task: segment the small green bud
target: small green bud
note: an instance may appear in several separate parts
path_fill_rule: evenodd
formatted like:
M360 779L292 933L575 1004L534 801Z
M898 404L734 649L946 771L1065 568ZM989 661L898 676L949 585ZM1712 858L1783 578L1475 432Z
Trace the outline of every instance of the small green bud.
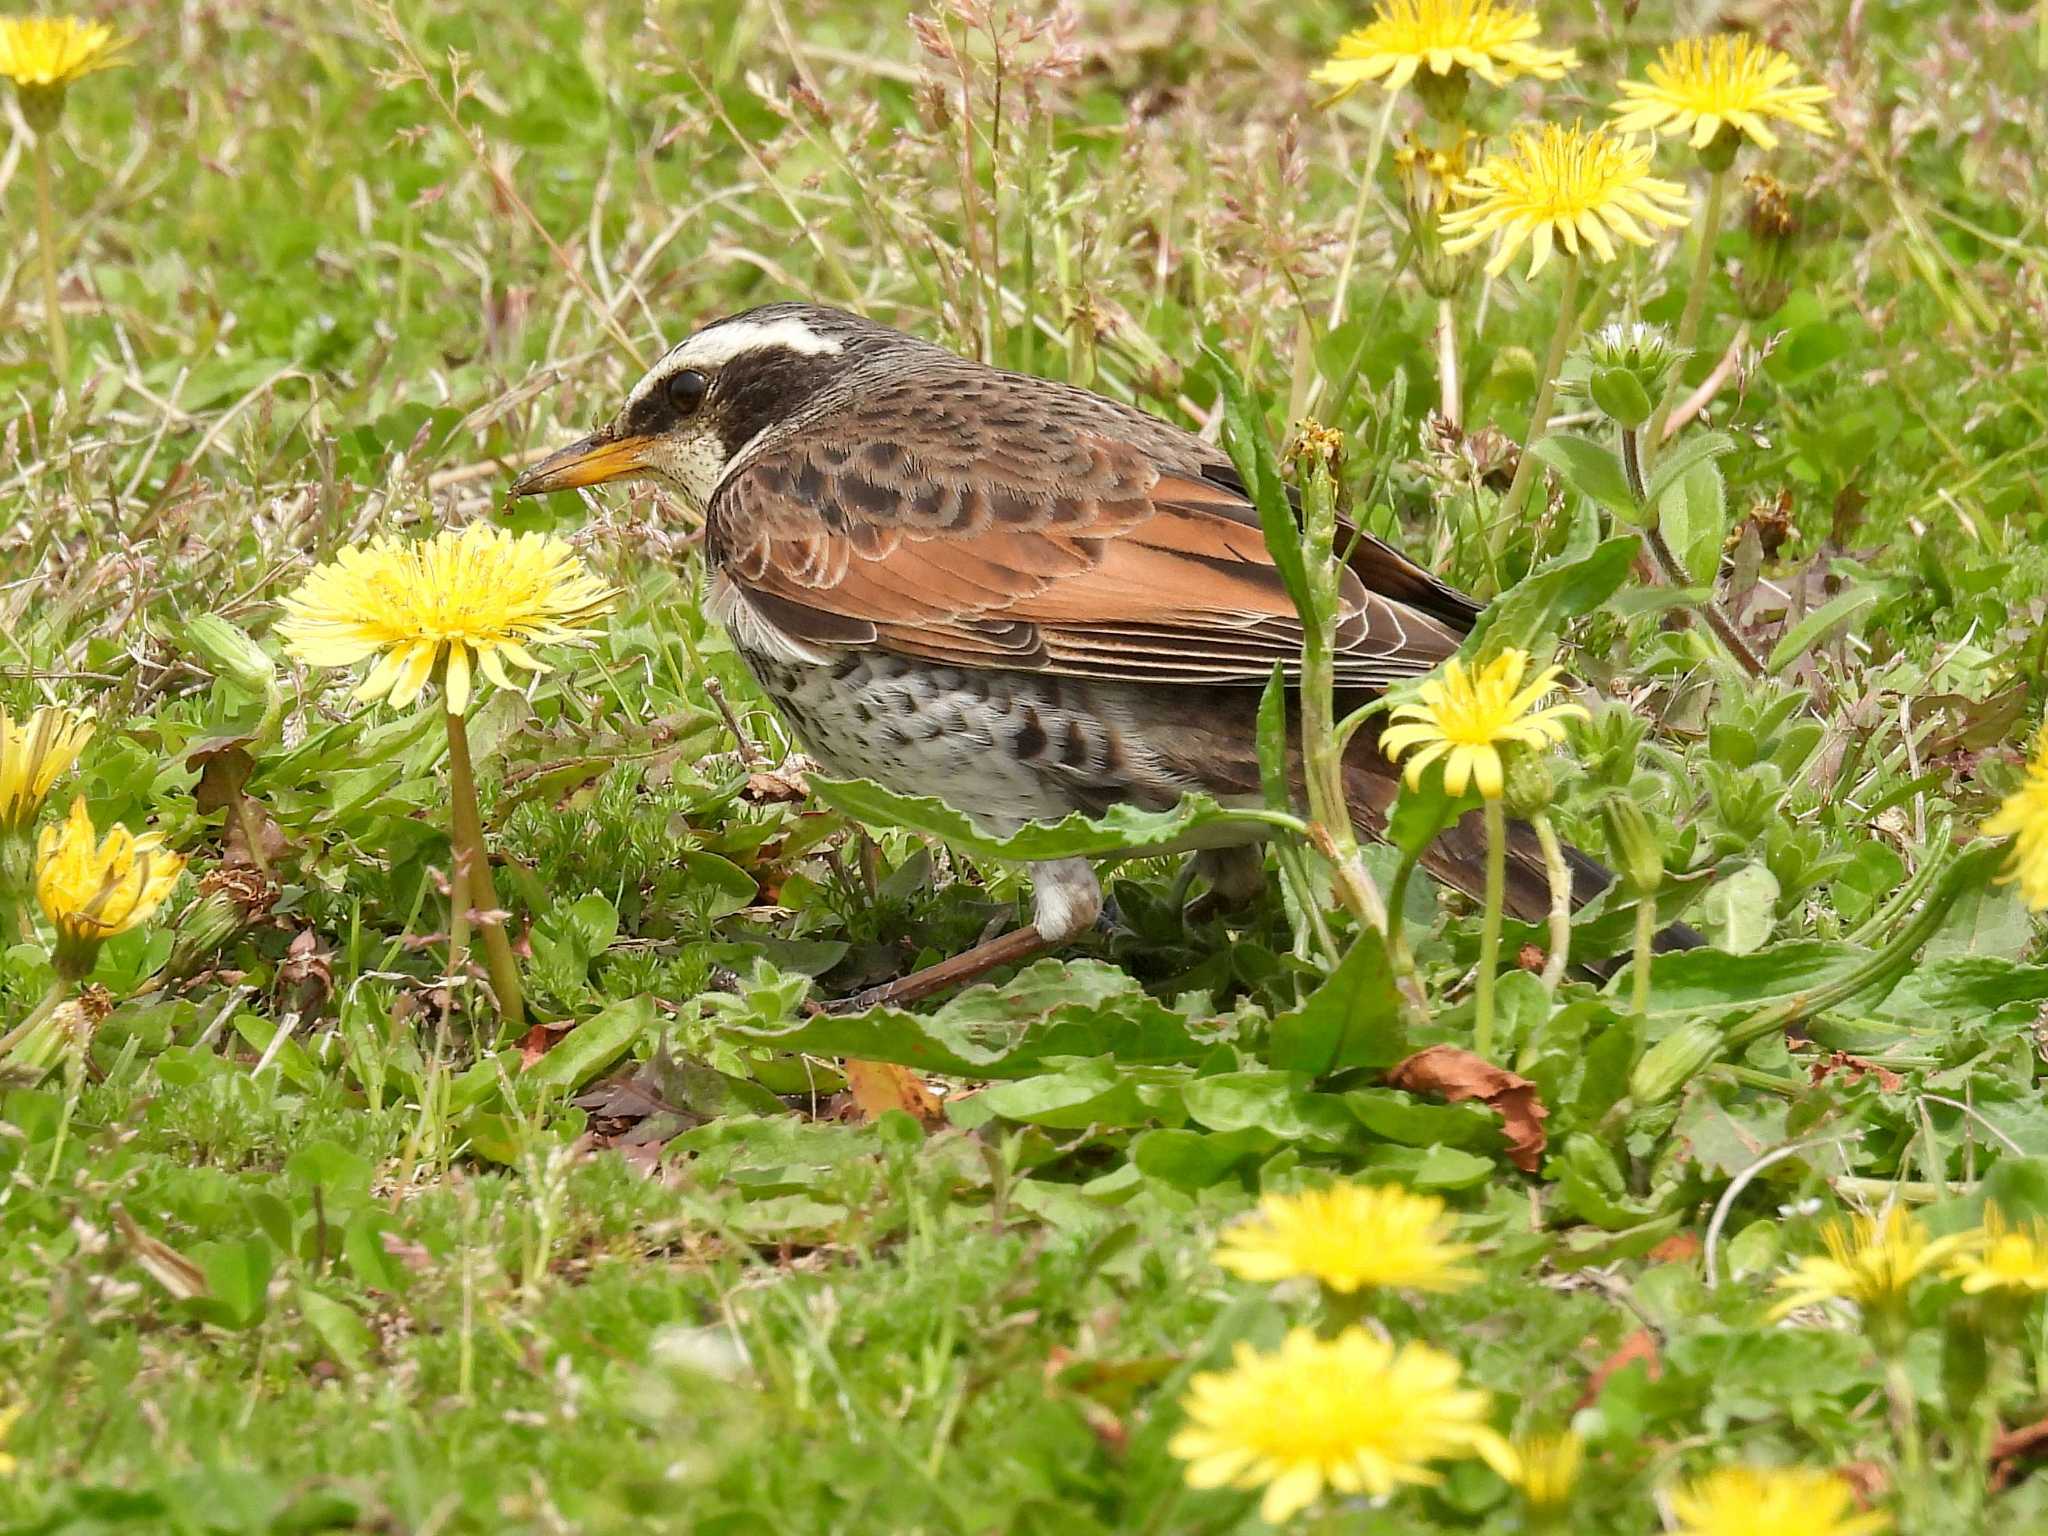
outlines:
M224 677L252 693L263 694L276 683L277 668L270 656L246 633L217 615L204 614L189 620L184 630L184 641L218 677Z
M1598 368L1589 376L1589 394L1595 405L1621 426L1634 429L1643 425L1651 416L1654 406L1643 385L1633 374L1622 368Z
M1630 1098L1639 1106L1657 1105L1676 1095L1696 1075L1714 1061L1726 1045L1721 1030L1710 1022L1694 1019L1653 1045L1636 1064L1629 1081Z
M1668 333L1661 327L1639 322L1612 322L1590 335L1577 351L1580 368L1571 369L1572 393L1585 395L1597 407L1624 428L1635 429L1643 425L1689 353L1673 344Z
M1663 850L1656 832L1641 806L1632 797L1613 793L1602 802L1602 815L1610 854L1624 883L1640 898L1648 899L1664 884Z

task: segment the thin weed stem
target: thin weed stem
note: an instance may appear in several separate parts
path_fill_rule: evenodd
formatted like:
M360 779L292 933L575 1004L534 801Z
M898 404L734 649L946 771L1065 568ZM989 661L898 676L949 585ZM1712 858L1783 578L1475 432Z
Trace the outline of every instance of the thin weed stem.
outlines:
M451 832L456 870L454 889L459 899L456 914L451 920L451 971L454 967L458 926L465 929L471 904L493 914L500 908L482 831L466 724L460 714L445 712L450 748L451 803ZM516 961L502 916L493 916L481 926L486 964L501 1018L509 1030L518 1030L523 1024L523 998Z
M49 132L33 134L39 253L48 340L52 370L60 391L70 388L70 353L62 312L59 276L60 260L55 234L54 196Z
M1475 1003L1476 1013L1474 1051L1483 1059L1492 1061L1494 1044L1494 995L1500 943L1505 880L1506 829L1504 812L1498 795L1484 798L1483 813L1486 841L1485 897Z
M1699 242L1690 283L1674 342L1682 352L1690 352L1698 337L1706 295L1711 282L1715 250L1724 213L1730 170L1725 169L1711 173L1703 217L1699 229ZM1675 403L1679 386L1674 378L1644 432L1648 454L1654 456L1663 446L1665 424Z
M1559 302L1558 316L1544 364L1544 371L1532 412L1527 437L1510 488L1495 518L1489 541L1489 553L1497 562L1509 533L1524 508L1537 474L1537 462L1530 450L1544 434L1555 397L1556 381L1578 324L1577 302L1581 275L1579 261L1566 257L1564 286Z

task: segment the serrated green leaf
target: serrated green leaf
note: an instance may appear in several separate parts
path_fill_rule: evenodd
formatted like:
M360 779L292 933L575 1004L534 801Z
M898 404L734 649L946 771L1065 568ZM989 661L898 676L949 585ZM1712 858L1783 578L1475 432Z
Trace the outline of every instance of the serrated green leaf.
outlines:
M1154 812L1119 803L1098 819L1075 813L1056 822L1034 822L1007 836L991 835L967 815L932 797L899 795L867 780L810 779L811 790L828 805L865 823L895 826L932 835L976 856L1024 862L1170 850L1194 833L1220 827L1243 827L1248 835L1260 835L1276 827L1302 828L1297 817L1267 810L1225 808L1205 794L1190 794L1171 810Z
M1344 1070L1390 1066L1408 1053L1407 1035L1401 1019L1400 1003L1382 935L1370 928L1361 930L1337 966L1299 1007L1273 1017L1268 1037L1267 1058L1273 1066L1318 1077Z
M1047 958L1025 969L1005 984L974 986L927 1015L884 1006L853 1014L824 1013L780 1025L743 1024L722 1026L721 1033L734 1041L829 1056L852 1056L960 1076L1014 1078L1028 1075L1049 1057L1110 1055L1126 1065L1199 1062L1235 1035L1228 1022L1191 1019L1148 996L1136 981L1116 967L1090 961L1065 963Z

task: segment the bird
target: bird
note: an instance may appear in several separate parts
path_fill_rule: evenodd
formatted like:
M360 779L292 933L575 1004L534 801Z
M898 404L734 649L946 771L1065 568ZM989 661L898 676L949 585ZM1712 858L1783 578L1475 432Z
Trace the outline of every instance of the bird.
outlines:
M677 494L703 517L704 604L806 752L831 773L946 802L992 833L1123 804L1165 810L1194 790L1228 803L1261 803L1255 713L1276 662L1298 671L1303 631L1240 475L1218 446L1149 412L1066 383L993 367L858 315L818 304L780 301L712 321L665 351L606 424L528 468L509 488L516 498L646 478ZM1335 669L1340 713L1453 657L1484 606L1379 538L1345 527ZM1032 922L852 998L852 1005L906 1004L1073 941L1101 918L1104 891L1086 858L1032 863ZM1381 832L1398 784L1370 725L1347 747L1343 776L1361 832ZM1233 827L1223 845L1193 848L1195 863L1223 902L1245 901L1264 883L1264 847ZM1422 862L1438 878L1475 896L1483 888L1484 844L1476 813L1441 833ZM1513 827L1505 897L1515 915L1536 921L1551 900L1540 852L1527 826ZM1575 900L1582 903L1613 878L1589 856L1570 850Z

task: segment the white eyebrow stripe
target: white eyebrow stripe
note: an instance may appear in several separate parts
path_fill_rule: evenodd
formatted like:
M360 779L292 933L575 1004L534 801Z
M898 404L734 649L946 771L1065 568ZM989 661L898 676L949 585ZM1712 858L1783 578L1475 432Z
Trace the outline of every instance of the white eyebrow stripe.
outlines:
M660 382L680 368L714 369L748 352L777 348L804 355L832 355L844 350L839 340L813 330L801 317L787 316L767 321L743 320L724 323L701 331L672 347L634 387L627 400L629 406L643 398Z

